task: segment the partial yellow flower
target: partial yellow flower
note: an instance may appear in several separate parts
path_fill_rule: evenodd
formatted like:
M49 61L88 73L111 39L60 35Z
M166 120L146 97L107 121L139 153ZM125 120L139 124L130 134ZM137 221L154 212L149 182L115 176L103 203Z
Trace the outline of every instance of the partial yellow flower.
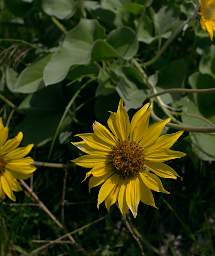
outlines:
M0 119L0 199L4 199L7 195L11 200L15 201L16 199L13 191L20 191L21 187L17 179L25 179L29 178L36 169L37 168L33 165L34 161L31 157L24 157L32 150L33 144L23 147L19 147L23 137L23 133L19 132L14 138L8 140L8 128L3 125L1 117Z
M213 37L213 36L215 29L215 0L201 0L200 3L200 13L199 11L200 18L200 22L202 29L208 32L212 41Z
M76 165L92 169L87 173L86 177L90 177L89 184L89 188L95 187L101 185L98 196L98 207L103 201L108 210L115 202L123 215L128 214L129 208L135 218L136 217L139 203L141 201L156 208L152 191L167 193L161 182L160 177L165 178L176 179L179 175L169 166L163 162L185 156L182 152L170 150L170 148L182 134L181 130L173 134L160 135L163 129L170 119L168 119L149 125L149 121L151 109L150 104L146 104L138 111L135 114L130 123L129 117L123 105L122 99L120 100L117 112L111 113L108 122L108 129L97 121L93 125L93 133L78 134L82 141L73 143L74 145L87 154L78 158L73 160Z

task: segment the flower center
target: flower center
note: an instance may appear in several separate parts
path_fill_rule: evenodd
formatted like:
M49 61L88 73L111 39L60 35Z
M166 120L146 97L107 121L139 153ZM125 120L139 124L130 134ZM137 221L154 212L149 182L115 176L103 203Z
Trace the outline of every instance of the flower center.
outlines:
M116 174L118 174L121 178L125 179L126 178L131 178L137 176L139 172L143 170L144 164L144 150L142 146L135 142L123 141L113 148L113 150L111 154L112 158L112 164L114 168Z
M0 158L0 175L4 172L5 166L6 164L4 160Z

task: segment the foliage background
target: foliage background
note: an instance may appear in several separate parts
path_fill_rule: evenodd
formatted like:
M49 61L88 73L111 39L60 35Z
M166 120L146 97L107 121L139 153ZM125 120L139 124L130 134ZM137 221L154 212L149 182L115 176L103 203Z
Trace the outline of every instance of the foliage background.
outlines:
M68 163L68 168L55 168L39 167L33 178L28 183L39 198L65 226L67 231L72 231L76 241L93 255L140 255L141 243L146 255L215 255L214 243L215 239L215 207L214 202L215 176L213 162L215 158L215 135L206 131L214 131L215 123L215 98L213 93L192 93L173 91L163 94L158 98L149 95L175 88L185 89L203 89L215 87L215 47L206 33L201 30L198 19L198 1L182 0L155 1L151 0L103 0L99 1L67 0L0 0L0 111L4 121L10 128L11 136L21 129L25 133L24 144L35 143L32 155L39 162ZM76 133L91 131L91 125L95 119L105 124L109 110L115 111L119 97L123 98L126 107L130 114L148 100L153 100L155 115L163 119L167 115L173 117L172 122L182 127L189 126L182 139L177 143L176 148L187 153L187 157L169 164L179 172L183 180L165 182L166 187L171 191L170 195L155 195L159 211L140 204L138 217L130 223L134 229L133 236L114 205L108 215L104 206L98 211L96 207L97 188L88 193L87 183L81 183L85 175L85 170L69 165L69 159L73 159L80 154L70 143ZM63 235L66 231L58 227L39 206L37 201L33 201L23 193L18 193L16 203L6 200L0 203L0 255L79 255L66 238L53 244L48 243ZM175 131L170 127L168 132Z

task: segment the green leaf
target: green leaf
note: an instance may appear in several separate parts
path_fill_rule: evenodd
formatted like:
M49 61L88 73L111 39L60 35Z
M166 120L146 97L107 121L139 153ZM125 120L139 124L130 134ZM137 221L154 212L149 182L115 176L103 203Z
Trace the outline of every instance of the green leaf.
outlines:
M55 16L60 19L63 19L72 17L76 11L77 7L77 1L75 0L42 0L42 7L44 12L51 16Z
M130 13L134 15L138 15L142 14L145 8L145 6L141 4L128 2L129 3L124 3L122 6L122 11L127 12L125 13Z
M207 117L211 117L215 116L215 108L214 110L215 102L215 97L213 93L199 93L195 95L195 98L198 105L198 107L201 113ZM192 88L197 89L215 88L215 80L212 76L205 74L201 74L197 72L195 73L193 73L189 78L189 82Z
M140 107L143 103L146 98L146 95L144 91L140 89L138 89L136 85L128 80L129 79L124 79L122 78L118 83L116 89L119 95L124 101L126 109L128 110L132 108L135 109Z
M31 64L21 72L21 73L16 79L16 76L15 72L10 69L7 70L7 75L6 73L7 81L7 85L9 90L15 93L20 93L27 94L32 93L43 87L43 71L45 66L46 66L49 61L51 56L49 55L48 55L37 61Z
M121 57L127 60L130 59L135 56L138 50L138 45L137 36L136 34L131 28L127 27L122 27L112 31L109 35L107 40L110 44L117 52Z
M100 40L96 40L93 46L92 53L91 52L92 60L97 61L105 60L107 59L111 59L115 58L119 56L117 53L110 44L109 44L104 40L98 39Z
M137 29L137 33L138 41L143 42L147 44L149 44L155 40L157 38L153 37L153 30L154 28L153 23L150 17L147 16L147 13L140 18Z
M80 80L86 77L97 77L99 70L98 66L95 64L91 64L87 65L81 65L73 66L70 71L68 75L68 80L70 80L70 82L73 82L77 80Z
M117 87L116 85L116 90L121 98L123 99L125 104L125 108L128 110L132 108L136 109L140 107L143 103L146 98L146 94L144 90L137 87L138 83L137 84L138 75L137 77L133 76L132 78L131 74L133 75L135 74L131 67L127 66L128 67L124 67L116 69L114 71L118 78ZM143 87L143 83L141 87Z
M33 94L27 96L19 106L18 109L22 111L25 114L23 119L16 127L16 131L22 130L25 135L24 140L25 144L32 143L38 145L42 143L43 144L51 140L52 136L54 135L55 131L63 113L66 104L62 93L62 89L60 85L55 85L50 87L46 87L39 91ZM71 122L69 115L63 123L62 130Z
M46 85L54 84L59 82L63 80L66 76L73 65L80 65L89 64L91 60L91 51L93 46L93 42L98 39L101 39L105 37L105 33L104 29L96 20L92 20L82 19L78 25L73 29L67 33L66 37L62 45L52 57L48 64L45 68L44 73L44 81Z
M215 46L211 45L210 48L203 52L203 54L199 64L199 69L200 73L205 74L207 74L213 76L215 79L215 66L214 68L215 62Z
M190 133L192 142L192 147L194 151L198 156L201 159L207 161L215 161L215 135L213 134L196 133L192 132L194 133ZM190 101L187 97L183 103L183 107L182 120L185 125L190 125L196 127L215 127L215 124L212 123L207 119L199 113L197 106L191 101Z
M177 17L175 17L173 10L167 7L162 7L158 12L154 14L154 21L156 33L157 38L158 37L163 37L168 38L171 33L172 29L173 30L179 25L180 21Z
M100 69L98 77L98 81L99 85L97 88L96 92L96 96L103 96L111 94L115 92L115 86L112 81L109 73L104 69Z

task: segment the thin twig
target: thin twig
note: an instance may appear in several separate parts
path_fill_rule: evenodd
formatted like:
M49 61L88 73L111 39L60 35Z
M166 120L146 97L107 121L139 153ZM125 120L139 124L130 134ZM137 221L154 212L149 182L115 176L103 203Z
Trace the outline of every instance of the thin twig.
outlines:
M53 163L43 162L35 161L34 164L35 166L40 167L54 168L59 169L57 168L62 169L68 168L71 164L72 166L72 163L65 164L63 163Z
M188 131L192 132L207 133L215 133L215 128L213 127L199 127L184 125L181 122L177 121L178 123L176 124L171 122L166 125L169 127L171 127L180 130ZM148 81L147 76L145 72L142 68L140 64L134 59L132 61L135 67L136 67L140 74L143 78L148 87L156 94L158 93L155 87ZM167 113L166 109L162 103L160 97L156 95L156 97L160 106L166 115L167 114L174 122L175 118L171 118L173 117ZM159 118L152 110L152 116L155 120L160 121L163 119Z
M53 240L33 240L30 242L34 243L39 244L48 244L53 242ZM71 244L71 242L69 241L55 241L55 244ZM32 253L31 254L32 256Z
M167 124L168 127L170 127L174 128L178 130L188 131L188 132L205 133L215 133L215 128L213 127L197 127L186 125L181 124L179 125L180 124L175 124L170 122L170 123ZM152 110L152 116L156 121L160 121L163 119L159 118Z
M138 242L137 243L142 245L143 244L150 250L154 252L155 254L160 255L159 250L158 250L151 244L145 239L143 238L145 237L141 236L139 232L136 228L132 223L129 216L125 219L125 221L126 227L136 241L138 240Z
M54 240L49 241L49 242L42 246L38 248L33 251L32 251L30 255L35 255L42 251L42 250L46 249L50 246L59 242L68 237L68 235L72 235L79 232L84 230L97 223L103 220L107 216L103 216L105 217L102 217L83 226L74 230L73 231L62 236Z
M158 93L156 88L153 83L150 82L148 77L146 73L139 63L134 59L132 61L133 64L139 72L143 79L145 83L151 91L155 94L157 94ZM177 123L179 122L171 113L166 107L166 105L163 101L159 96L156 96L156 99L160 106L163 112L174 121Z
M34 202L38 203L38 205L47 215L58 227L65 231L66 231L65 227L63 225L55 216L38 197L32 190L24 181L20 180L20 182L23 187ZM78 244L70 233L64 235L70 240L72 245L76 251L81 253L86 256L89 255L82 246Z
M199 93L197 94L206 93L215 93L215 88L200 89L196 89L180 88L173 88L169 89L166 89L160 92L153 94L150 95L146 98L149 99L165 94L170 93Z
M139 247L141 254L141 256L144 256L145 255L144 251L143 246L140 239L139 238L133 231L131 222L127 219L129 218L125 218L124 220L126 227L133 238L136 242Z
M66 189L67 179L68 173L68 169L66 168L64 168L64 172L63 185L62 191L61 206L61 222L64 223L65 211L65 203Z

